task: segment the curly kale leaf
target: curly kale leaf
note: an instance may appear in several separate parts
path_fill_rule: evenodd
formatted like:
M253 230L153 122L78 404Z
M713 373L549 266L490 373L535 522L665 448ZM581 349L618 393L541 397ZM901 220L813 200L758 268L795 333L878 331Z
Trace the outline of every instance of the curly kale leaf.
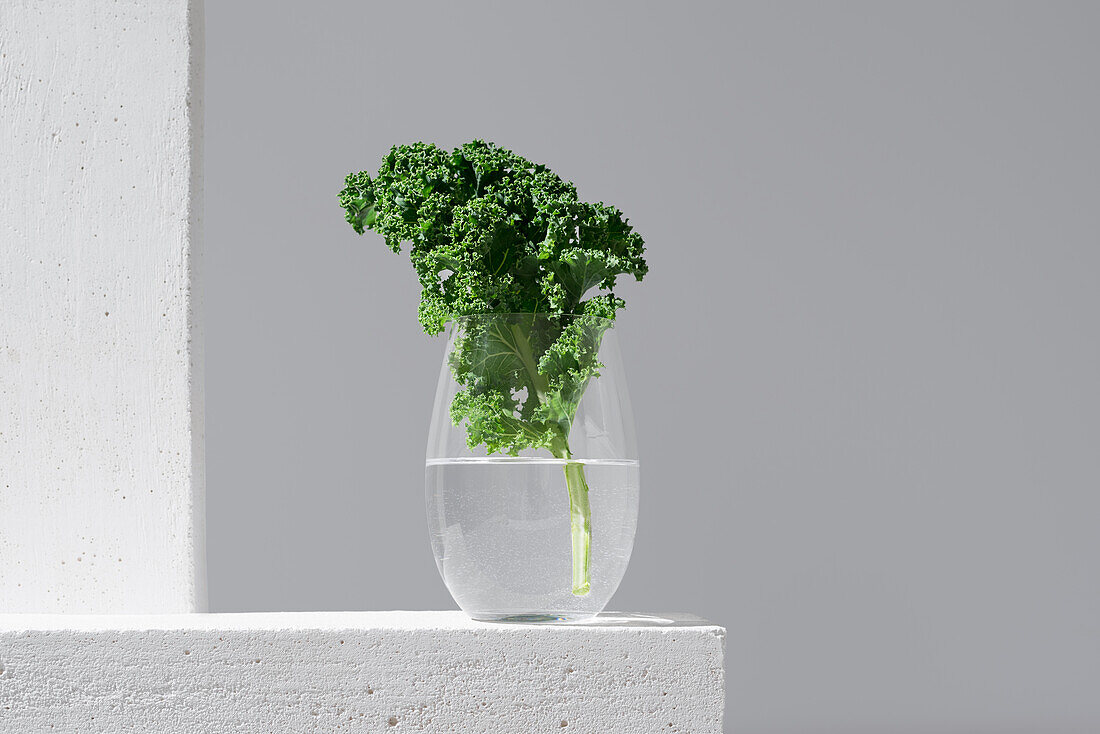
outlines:
M372 179L366 171L349 175L339 199L350 225L360 234L368 228L380 234L396 253L406 244L422 290L418 317L427 334L439 333L451 320L461 324L450 359L452 372L463 389L454 398L450 411L456 424L466 422L468 445L511 454L535 447L568 457L568 431L588 381L599 374L598 343L624 302L613 294L617 276L628 275L641 280L647 272L643 241L615 206L580 201L575 187L545 167L491 143L475 140L449 152L424 142L393 147ZM532 314L532 318L487 319L481 314Z

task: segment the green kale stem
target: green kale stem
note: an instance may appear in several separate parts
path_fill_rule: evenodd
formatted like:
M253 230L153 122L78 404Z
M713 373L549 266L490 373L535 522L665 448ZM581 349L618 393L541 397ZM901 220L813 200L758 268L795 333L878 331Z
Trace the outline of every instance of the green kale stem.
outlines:
M589 500L589 488L586 480L583 463L571 460L571 454L565 439L561 438L552 446L551 451L555 457L566 460L564 471L570 506L570 516L572 559L572 593L577 596L588 595L590 587L591 510Z
M570 503L571 536L572 550L572 593L577 596L587 595L590 590L589 568L590 562L591 528L591 510L589 500L589 488L586 481L583 463L570 461L564 465L564 470Z

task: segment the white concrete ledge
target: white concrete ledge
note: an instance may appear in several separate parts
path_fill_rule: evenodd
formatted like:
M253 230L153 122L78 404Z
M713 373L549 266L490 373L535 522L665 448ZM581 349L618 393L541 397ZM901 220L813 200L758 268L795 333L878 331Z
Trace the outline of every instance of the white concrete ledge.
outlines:
M458 612L367 612L134 616L0 615L0 731L27 734L50 732L113 734L118 732L279 734L309 732L476 732L480 733L589 732L595 734L662 732L720 733L724 696L724 629L687 615L604 615L594 623L563 626L501 625L473 622Z

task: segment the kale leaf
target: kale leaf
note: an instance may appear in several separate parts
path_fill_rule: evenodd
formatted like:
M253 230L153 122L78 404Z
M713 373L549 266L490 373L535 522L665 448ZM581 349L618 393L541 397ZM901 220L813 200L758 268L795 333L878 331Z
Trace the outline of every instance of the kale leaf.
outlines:
M476 139L449 152L427 142L392 147L373 179L368 172L350 173L338 198L350 225L361 235L367 228L380 234L395 253L406 243L422 289L418 317L427 334L438 334L449 321L458 321L461 329L449 359L453 375L462 388L451 402L451 417L457 426L465 420L468 446L513 455L524 449L546 449L559 458L570 458L567 435L588 381L599 374L599 342L624 302L613 293L617 276L629 275L640 281L647 272L643 241L615 206L580 201L575 186L549 170L497 145ZM513 314L506 318L488 318L485 314Z

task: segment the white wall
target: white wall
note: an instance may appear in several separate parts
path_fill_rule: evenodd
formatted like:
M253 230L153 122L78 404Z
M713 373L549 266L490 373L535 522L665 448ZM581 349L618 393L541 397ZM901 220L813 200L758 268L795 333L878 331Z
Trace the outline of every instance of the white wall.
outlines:
M197 284L201 245L201 6L187 0L118 3L105 0L18 0L0 5L0 612L184 612L205 607L203 490L202 341Z

